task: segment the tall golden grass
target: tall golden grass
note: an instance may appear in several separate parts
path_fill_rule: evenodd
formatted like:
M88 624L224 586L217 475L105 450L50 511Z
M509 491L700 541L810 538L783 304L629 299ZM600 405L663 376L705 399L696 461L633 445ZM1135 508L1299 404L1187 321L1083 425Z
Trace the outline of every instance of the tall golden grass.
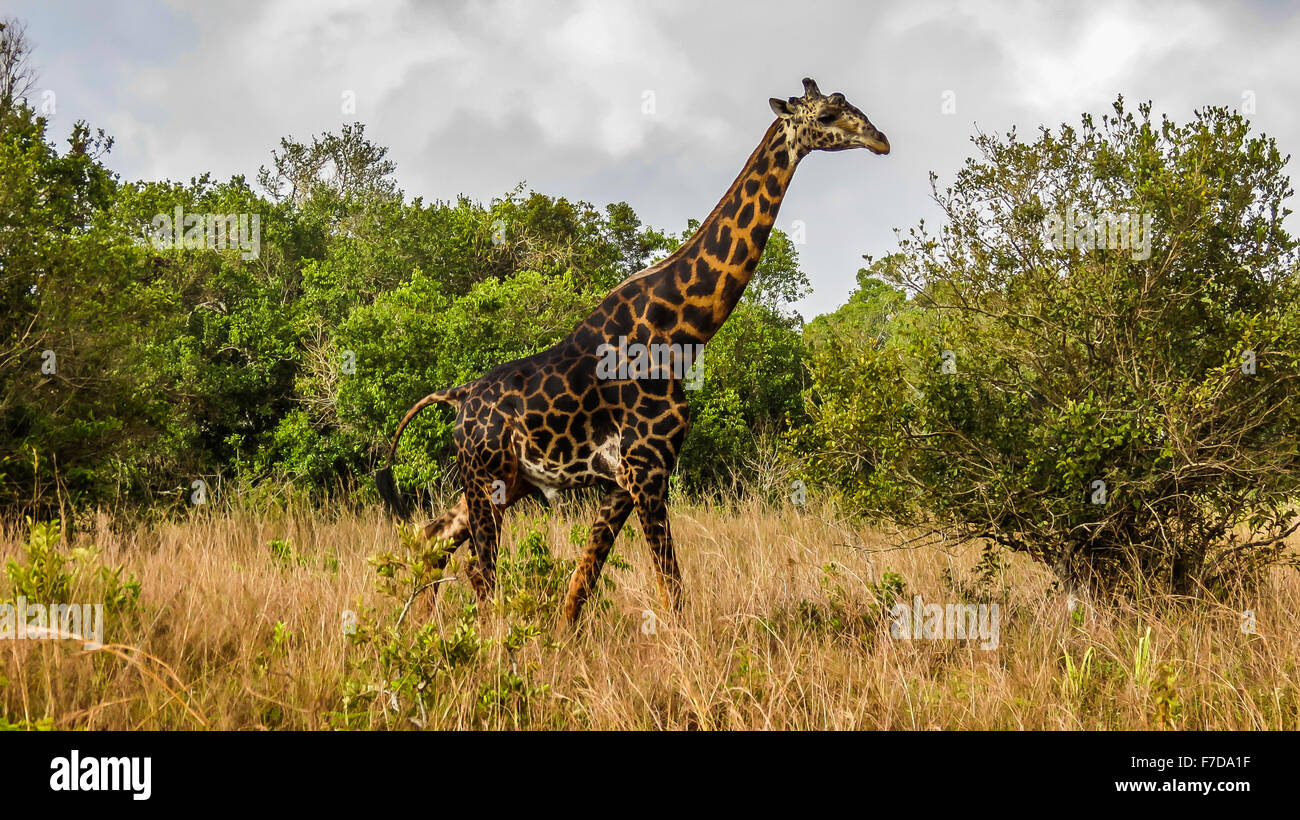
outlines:
M747 501L738 505L678 504L671 519L687 592L682 612L663 612L645 543L632 520L615 547L632 569L606 568L615 585L607 610L587 613L577 634L547 622L544 634L513 650L504 646L509 617L494 610L471 620L485 644L473 661L444 676L419 718L406 717L380 677L375 646L359 645L344 634L343 613L349 610L379 634L390 634L397 607L375 589L376 574L367 557L399 547L395 525L376 510L342 510L329 515L305 506L209 509L154 523L129 523L104 513L87 517L66 547L97 545L104 563L123 566L142 583L138 612L107 622L104 648L88 650L75 641L0 641L0 726L108 729L548 728L639 729L1295 729L1300 723L1300 579L1292 568L1274 568L1254 602L1255 634L1243 632L1240 610L1210 603L1151 600L1123 607L1070 606L1041 567L1015 555L985 589L1000 606L1000 645L985 651L973 640L895 640L873 589L891 571L928 603L957 603L973 581L979 550L893 549L894 539L871 529L840 524L830 507L777 508ZM590 523L595 507L580 499L548 512L526 501L507 514L501 548L508 555L526 532L537 530L556 557L576 557L572 527ZM435 605L426 592L401 627L405 635L431 622L448 635L471 597L466 583L448 582ZM517 673L532 689L527 708L485 709L483 696ZM0 539L0 562L23 559L24 527L10 526ZM344 703L344 693L370 685L374 697ZM292 557L268 547L273 538L289 543ZM12 595L0 578L0 600Z

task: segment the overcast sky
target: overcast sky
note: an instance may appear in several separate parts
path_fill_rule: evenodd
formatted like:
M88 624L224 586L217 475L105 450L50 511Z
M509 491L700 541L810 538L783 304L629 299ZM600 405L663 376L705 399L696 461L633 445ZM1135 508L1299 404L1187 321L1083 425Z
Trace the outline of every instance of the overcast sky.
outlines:
M576 0L572 2L456 2L289 0L214 3L10 0L5 11L27 22L40 73L37 100L55 100L52 135L62 143L75 119L85 119L118 139L107 163L125 179L187 179L204 171L252 178L284 134L304 138L358 119L397 164L397 182L409 197L492 199L522 180L537 191L594 202L628 201L647 223L674 231L710 212L772 120L767 98L800 94L802 76L815 77L824 93L841 91L888 135L894 151L884 158L862 151L812 155L799 166L777 225L803 221L807 240L799 249L815 292L797 306L809 318L845 301L864 252L879 256L895 248L894 230L935 216L927 177L933 169L947 183L969 152L972 133L1077 121L1080 112L1105 113L1118 92L1185 120L1197 106L1253 104L1252 120L1291 154L1300 144L1300 14L1285 3L1035 2L704 2L700 0ZM346 94L355 99L355 113L344 112Z

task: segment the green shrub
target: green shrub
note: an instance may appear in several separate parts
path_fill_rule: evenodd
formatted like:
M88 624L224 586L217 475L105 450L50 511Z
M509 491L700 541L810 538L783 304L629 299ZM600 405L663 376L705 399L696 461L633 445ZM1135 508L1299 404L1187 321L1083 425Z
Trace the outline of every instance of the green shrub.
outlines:
M890 322L889 344L867 347L828 340L814 355L813 423L800 434L815 449L812 477L839 487L856 510L907 524L939 527L952 539L988 539L1047 564L1066 587L1104 594L1231 592L1251 583L1261 567L1280 557L1283 537L1300 523L1294 504L1300 490L1300 283L1296 270L1296 244L1281 226L1291 188L1276 146L1236 113L1218 107L1198 111L1190 124L1151 120L1148 104L1128 113L1120 101L1111 117L1041 132L1035 142L983 134L974 141L980 152L937 197L947 219L937 235L921 224L877 273L912 295L910 305ZM1045 219L1072 213L1142 216L1127 237L1150 240L1149 259L1141 247L1118 247L1114 218L1099 248L1065 247L1045 236Z

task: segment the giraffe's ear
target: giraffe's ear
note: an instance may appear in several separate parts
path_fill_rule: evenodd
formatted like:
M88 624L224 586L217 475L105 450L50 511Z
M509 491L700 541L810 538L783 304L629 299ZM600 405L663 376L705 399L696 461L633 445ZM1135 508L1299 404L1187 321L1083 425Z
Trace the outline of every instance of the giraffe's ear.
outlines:
M793 114L787 102L777 98L770 98L769 103L774 113L781 117L787 117Z

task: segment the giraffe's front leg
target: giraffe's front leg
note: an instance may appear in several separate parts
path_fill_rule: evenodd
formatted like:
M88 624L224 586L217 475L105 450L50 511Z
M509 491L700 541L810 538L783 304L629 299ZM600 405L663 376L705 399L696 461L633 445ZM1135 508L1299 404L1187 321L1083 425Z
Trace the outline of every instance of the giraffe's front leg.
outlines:
M654 561L661 599L668 610L681 610L682 597L680 570L676 559L667 512L668 470L662 467L629 470L631 481L631 494Z
M597 519L593 525L587 544L571 579L563 608L563 620L570 626L574 625L583 606L595 586L615 539L622 528L633 507L631 494L623 488L614 488L604 497Z

